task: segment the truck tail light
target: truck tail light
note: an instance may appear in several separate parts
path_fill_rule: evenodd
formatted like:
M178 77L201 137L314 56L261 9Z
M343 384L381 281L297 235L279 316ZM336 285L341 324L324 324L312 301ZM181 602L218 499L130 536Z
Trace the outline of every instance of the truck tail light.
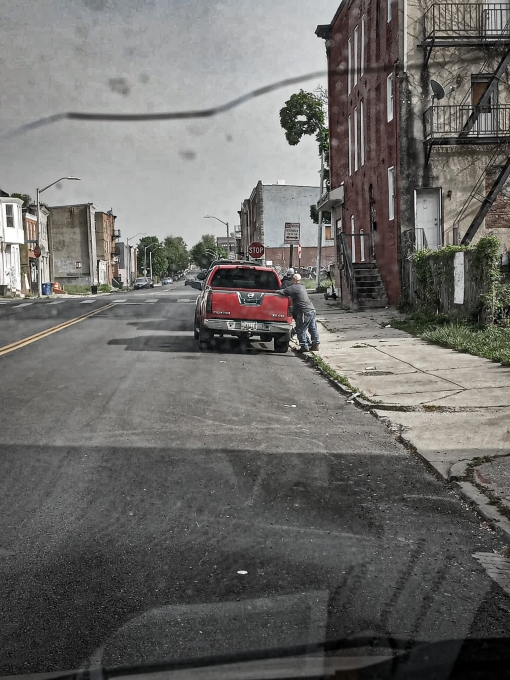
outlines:
M291 317L292 317L293 313L293 306L292 299L290 298L288 298L288 316Z
M206 302L206 312L212 312L212 293L213 292L209 291Z

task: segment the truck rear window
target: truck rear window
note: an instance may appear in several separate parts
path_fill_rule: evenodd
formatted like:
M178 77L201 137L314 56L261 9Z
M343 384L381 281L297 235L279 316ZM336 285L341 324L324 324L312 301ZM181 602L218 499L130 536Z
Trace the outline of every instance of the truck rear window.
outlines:
M214 275L211 284L212 287L225 288L240 288L254 290L267 290L274 291L280 288L276 274L272 272L257 271L252 269L234 268L228 269L218 269Z

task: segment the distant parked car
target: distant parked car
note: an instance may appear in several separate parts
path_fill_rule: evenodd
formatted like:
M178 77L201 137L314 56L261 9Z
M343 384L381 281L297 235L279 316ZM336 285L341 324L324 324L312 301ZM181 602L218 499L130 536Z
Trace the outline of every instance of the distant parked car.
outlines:
M149 278L145 277L140 277L136 279L135 280L134 285L134 289L140 289L153 287L153 282L151 286L151 281Z
M162 280L162 285L168 285L173 283L174 282L172 277L164 277Z
M195 280L196 282L196 276L193 274L187 274L185 278L185 286L191 285Z

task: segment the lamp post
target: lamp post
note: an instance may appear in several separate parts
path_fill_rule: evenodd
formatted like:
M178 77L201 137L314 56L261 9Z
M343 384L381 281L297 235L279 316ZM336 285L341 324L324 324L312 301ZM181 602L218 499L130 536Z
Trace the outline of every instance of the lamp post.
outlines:
M162 248L161 244L151 243L144 247L144 276L146 276L146 253L149 248L153 247ZM152 256L151 258L151 279L152 277Z
M226 226L227 232L227 252L230 252L229 243L230 241L229 226L228 222L224 222L224 221L214 216L208 215L207 215L203 218L214 219L220 222Z
M53 182L42 189L37 188L36 191L37 219L37 244L40 249L40 194L53 186L58 183L65 180L76 180L78 181L82 178L71 176L67 176L59 179ZM41 266L41 265L41 256L37 258L37 265L38 287L38 297L42 296Z

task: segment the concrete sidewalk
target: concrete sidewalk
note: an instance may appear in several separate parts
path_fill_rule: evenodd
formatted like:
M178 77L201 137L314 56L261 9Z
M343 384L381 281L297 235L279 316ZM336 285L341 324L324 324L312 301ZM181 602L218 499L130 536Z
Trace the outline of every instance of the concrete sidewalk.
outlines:
M510 536L510 369L485 359L432 345L390 326L391 319L400 317L395 309L372 310L353 312L342 310L337 302L324 300L323 296L315 294L310 297L316 306L321 340L320 351L316 353L331 369L348 380L355 393L340 385L339 389L348 397L386 423L404 443L411 448L445 479L451 481L465 499L475 504L482 515L494 522Z

